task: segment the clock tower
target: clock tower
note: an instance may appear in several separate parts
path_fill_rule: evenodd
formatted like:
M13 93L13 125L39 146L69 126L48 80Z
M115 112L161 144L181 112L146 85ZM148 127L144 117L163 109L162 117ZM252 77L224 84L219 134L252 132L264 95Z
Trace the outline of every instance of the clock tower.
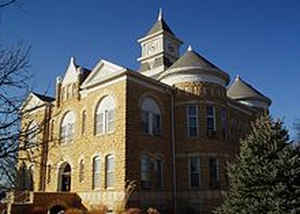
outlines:
M137 59L141 63L139 71L143 73L144 75L149 76L156 78L164 71L174 63L179 57L179 49L182 42L175 35L171 30L164 20L161 8L158 17L155 23L146 35L142 38L138 40L141 46L141 57Z

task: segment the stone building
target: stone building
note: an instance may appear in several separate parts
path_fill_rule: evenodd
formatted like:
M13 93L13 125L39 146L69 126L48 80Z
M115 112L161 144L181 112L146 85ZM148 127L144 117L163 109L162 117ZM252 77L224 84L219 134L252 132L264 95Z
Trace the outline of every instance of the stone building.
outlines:
M181 212L209 213L222 202L222 192L228 189L225 164L239 151L239 139L247 134L250 122L254 120L258 114L268 110L272 101L238 76L229 87L230 78L228 74L196 52L190 46L182 56L179 50L183 42L177 37L166 23L160 11L155 23L145 36L138 40L141 46L140 67L137 71L101 59L94 68L88 69L78 65L72 57L65 73L62 77L57 77L55 97L53 98L32 92L23 106L23 127L37 127L42 131L30 139L30 143L44 142L30 153L20 152L20 157L26 157L35 162L20 159L18 166L31 174L21 176L23 188L32 190L31 199L26 207L45 207L52 213L74 206L87 207L104 202L112 211L114 202L122 198L127 180L136 181L136 191L129 201L133 207L154 207L163 212L173 212L174 207Z

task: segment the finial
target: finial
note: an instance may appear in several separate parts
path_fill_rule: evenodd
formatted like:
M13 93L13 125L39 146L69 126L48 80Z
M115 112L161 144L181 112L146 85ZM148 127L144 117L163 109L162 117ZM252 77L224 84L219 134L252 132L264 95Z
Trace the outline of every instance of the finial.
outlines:
M189 45L187 50L190 51L192 51L192 49L191 45Z
M159 8L158 21L161 21L163 17L163 13L162 8Z
M75 66L75 57L73 55L70 59L70 64L74 64Z
M240 75L237 75L235 79L236 81L239 80L240 80Z
M56 81L57 85L58 84L62 82L62 77L61 76L57 76Z

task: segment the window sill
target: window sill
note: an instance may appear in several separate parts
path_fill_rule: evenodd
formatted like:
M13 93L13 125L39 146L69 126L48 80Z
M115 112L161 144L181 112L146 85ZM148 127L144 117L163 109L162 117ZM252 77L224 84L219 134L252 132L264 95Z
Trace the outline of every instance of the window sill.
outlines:
M113 187L106 187L107 192L108 191L112 191L116 189Z
M113 132L107 132L99 134L101 133L98 134L95 134L96 137L101 137L113 135L115 132L116 131L111 131Z

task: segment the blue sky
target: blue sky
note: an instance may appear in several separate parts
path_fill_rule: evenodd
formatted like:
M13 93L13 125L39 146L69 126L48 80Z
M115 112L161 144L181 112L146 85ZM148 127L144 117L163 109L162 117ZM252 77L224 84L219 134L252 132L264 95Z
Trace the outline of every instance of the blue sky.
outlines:
M210 0L173 1L175 0L153 1L132 0L128 1L71 0L65 1L57 0L47 1L19 0L18 4L12 7L1 11L0 28L0 44L12 45L18 41L24 41L32 46L31 59L31 70L34 74L33 88L37 91L43 93L47 90L53 95L56 76L63 74L71 56L75 56L78 64L91 68L102 58L136 70L139 66L136 60L140 55L140 49L136 40L144 35L154 22L157 16L158 8L163 8L165 20L173 31L184 43L180 52L184 52L189 43L199 53L230 74L232 80L238 74L247 81L273 100L271 111L272 115L283 119L291 130L295 119L300 117L300 85L300 1L294 0L256 0L248 1L228 0L224 1Z

